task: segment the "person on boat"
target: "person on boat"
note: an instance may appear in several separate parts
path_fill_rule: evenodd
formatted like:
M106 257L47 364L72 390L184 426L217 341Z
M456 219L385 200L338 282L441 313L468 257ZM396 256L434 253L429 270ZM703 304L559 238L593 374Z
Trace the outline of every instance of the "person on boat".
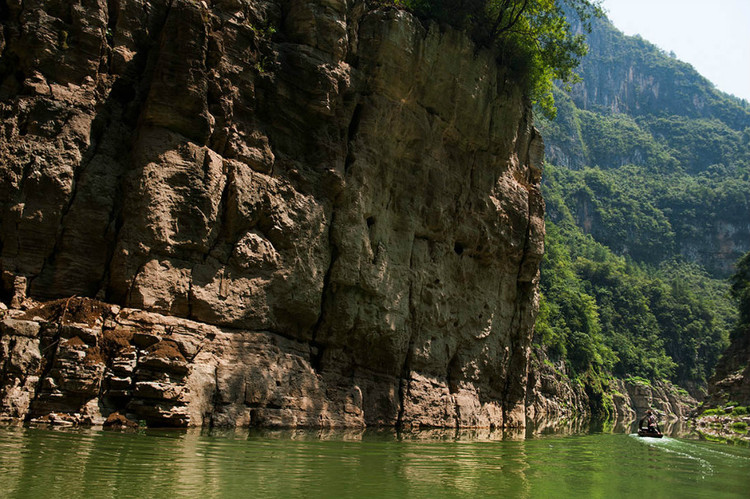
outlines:
M657 433L658 429L656 419L654 415L651 410L647 410L646 415L641 421L639 425L640 428L644 428L644 423L646 423L648 432Z

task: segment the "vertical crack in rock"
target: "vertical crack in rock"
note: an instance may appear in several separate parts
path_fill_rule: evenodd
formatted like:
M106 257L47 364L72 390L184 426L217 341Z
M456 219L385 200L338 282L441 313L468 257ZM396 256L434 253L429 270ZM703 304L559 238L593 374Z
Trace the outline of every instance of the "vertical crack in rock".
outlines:
M318 340L320 331L326 324L328 309L331 305L332 292L331 287L331 274L339 256L339 250L334 237L336 218L337 199L333 199L328 230L328 242L330 250L330 260L324 276L321 297L320 313L317 320L312 329L310 344L310 359L311 365L316 372L320 372L323 357L326 346ZM344 171L344 180L356 158L354 151L353 143L358 133L361 117L362 103L358 102L355 106L347 127L346 148Z
M361 118L362 107L362 103L358 102L355 106L348 129L347 138L347 152L345 160L344 173L346 175L356 158L353 149L353 142L358 132Z
M114 44L113 36L116 30L120 5L120 0L107 0L107 27L106 38L107 44L111 49Z
M229 261L224 261L215 255L215 251L222 243L226 243L229 237L227 225L229 206L229 198L231 186L231 179L227 173L223 173L224 183L219 203L217 208L218 216L216 222L212 228L209 237L209 247L207 251L203 256L203 263L205 264L210 256L217 258L217 260L222 260L222 263L226 265ZM204 163L204 178L208 177L208 169L209 155L207 154ZM210 240L213 235L213 241Z
M524 274L532 250L531 243L533 227L535 185L537 184L531 170L536 167L532 163L532 145L537 133L532 129L531 135L523 153L522 157L529 171L524 187L527 194L526 223L523 250L516 277L516 301L510 328L517 333L512 338L510 346L511 350L508 362L508 368L504 390L504 401L505 407L503 413L504 425L508 423L509 410L520 400L525 401L527 396L525 392L518 397L513 394L516 375L523 369L526 383L519 385L524 389L528 381L528 359L525 352L531 340L531 331L522 330L526 308L525 300L530 299L530 294L533 293L534 279L526 280ZM519 125L519 130L523 130L525 126L525 117Z
M456 374L460 372L460 362L457 348L457 350L451 358L447 367L447 374L446 379L449 392L452 398L455 413L454 416L454 423L457 430L460 428L461 414L461 409L458 398L454 395L459 392L458 381L461 377Z
M109 292L110 276L110 270L123 224L122 214L123 192L123 174L118 179L115 195L109 215L109 221L102 236L103 240L108 241L105 260L99 293L104 295L105 299L110 300ZM107 236L111 233L111 237Z
M11 31L16 35L20 32L21 16L24 9L23 1L20 2L20 7L17 13L16 18L12 20L16 26L11 26L11 11L7 0L2 0L0 3L0 22L5 29L0 34L4 45L0 54L0 84L7 77L16 72L19 61L17 56L12 57L13 61L7 61L11 58L9 53L11 45L7 37Z
M208 428L214 428L216 424L215 418L218 413L219 407L222 403L220 390L218 368L219 370L219 364L217 363L214 368L214 391L212 397L212 407L211 412L208 416ZM204 420L205 422L205 415Z
M124 303L133 303L133 298L132 298L138 276L144 271L147 262L142 262L134 273L131 281L129 285L124 297Z
M528 242L530 237L531 225L531 207L529 204L529 214L527 219L526 238L524 245L524 252L519 264L516 280L516 297L511 324L511 339L509 347L510 348L507 364L503 400L504 398L503 422L504 426L508 426L510 409L517 403L515 396L511 396L514 389L516 375L516 371L520 366L516 365L518 357L523 351L526 340L523 336L525 332L521 330L522 322L523 304L528 286L521 281L521 276L528 249Z
M81 180L82 177L93 160L97 156L101 142L107 128L109 127L110 122L107 118L105 125L100 128L95 125L99 118L98 116L91 122L91 144L86 152L85 151L80 163L75 166L71 183L71 191L59 217L58 227L54 245L50 251L45 257L40 271L38 275L31 279L29 286L30 288L36 278L44 275L49 265L54 263L55 258L59 255L63 242L66 230L66 223L70 212L77 198Z
M8 6L7 0L0 0L0 22L4 23L8 21L10 16L10 10Z
M325 345L318 341L319 334L325 325L332 296L331 285L331 274L338 256L339 251L333 236L334 226L336 222L335 202L331 214L328 230L328 240L330 251L331 251L329 264L324 275L321 299L320 312L317 321L312 328L310 344L310 362L312 367L316 372L320 372L322 360L325 349Z
M40 342L40 351L42 358L43 365L34 393L33 397L29 404L29 409L26 415L26 421L30 420L34 415L36 406L42 393L45 380L47 379L54 365L58 350L61 338L62 322L60 321L56 325L54 334L45 342L44 336ZM49 330L45 329L44 331L40 331L40 336Z
M399 392L399 409L396 424L396 428L403 428L406 405L410 399L411 382L411 365L415 341L415 332L419 326L417 308L414 302L417 277L414 266L415 244L417 240L425 240L415 235L412 241L409 265L410 273L409 293L408 297L410 320L410 325L409 338L403 364L401 370ZM421 296L421 285L419 295Z
M194 296L193 288L194 284L193 281L192 272L188 280L187 301L187 316L190 320L194 318L193 308Z

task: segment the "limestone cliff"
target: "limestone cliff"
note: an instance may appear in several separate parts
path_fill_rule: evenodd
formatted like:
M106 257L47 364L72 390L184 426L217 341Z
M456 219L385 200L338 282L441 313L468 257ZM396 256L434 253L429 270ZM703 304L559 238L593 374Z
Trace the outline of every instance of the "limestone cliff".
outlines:
M529 347L537 305L538 266L543 251L544 205L539 190L542 141L533 128L528 103L490 53L478 50L463 33L423 25L408 13L355 0L5 0L0 3L0 114L0 263L6 312L0 330L0 409L5 416L99 422L116 411L153 424L198 425L332 426L336 425L523 426ZM59 300L35 307L30 300Z
M708 393L705 402L705 408L722 406L730 402L738 403L743 406L750 406L750 331L746 328L738 330L734 337L730 346L719 361L714 374L709 382Z
M544 429L558 426L560 422L578 420L600 422L605 420L623 431L644 415L647 410L651 410L658 416L660 424L672 421L684 421L698 405L697 400L668 381L658 380L651 382L637 378L616 379L612 378L605 381L602 386L595 387L585 382L585 378L571 379L567 366L561 361L553 363L542 348L534 347L530 366L527 391L527 423L532 427Z

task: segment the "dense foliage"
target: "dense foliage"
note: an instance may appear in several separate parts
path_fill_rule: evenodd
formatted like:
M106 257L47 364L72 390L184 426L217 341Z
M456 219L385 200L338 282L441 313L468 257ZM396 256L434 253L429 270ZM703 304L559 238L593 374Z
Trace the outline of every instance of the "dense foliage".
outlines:
M698 266L679 259L663 261L658 266L641 263L615 254L612 250L581 230L564 202L561 185L556 182L555 169L550 167L545 192L549 210L557 214L557 222L547 221L547 248L542 267L541 287L543 296L536 330L538 342L545 345L552 356L565 359L576 374L591 370L601 373L610 372L620 377L637 376L653 379L669 379L687 386L699 386L707 380L716 361L728 343L728 336L734 316L726 282L711 278Z
M530 96L547 116L553 117L556 112L552 90L554 80L567 83L575 80L575 69L586 52L585 37L571 26L565 13L570 14L588 30L590 19L603 15L598 0L394 0L396 4L409 8L420 16L469 32L478 44L496 50L499 62L510 70L526 88Z
M683 115L634 115L621 112L613 113L580 109L569 95L556 88L555 101L560 112L557 120L551 121L541 118L536 121L546 140L561 149L551 152L550 157L553 162L578 169L587 166L596 166L605 169L617 168L630 164L646 167L653 173L682 172L691 175L701 174L711 165L723 165L747 173L750 160L750 114L746 120L749 125L733 129L724 117L694 118Z
M579 170L549 167L545 173L545 183L554 184L563 205L568 208L574 221L586 232L618 254L627 256L637 261L656 265L677 256L699 261L716 277L726 277L730 274L711 254L718 249L716 243L707 239L717 235L717 228L723 224L739 227L750 225L747 217L750 212L750 177L747 166L735 166L713 165L695 176L682 171L654 172L648 167L627 165L614 169L584 168ZM551 221L560 221L563 214L556 204L549 204L548 214ZM729 261L735 261L742 253L737 249L729 251ZM738 239L750 239L749 235L735 234Z
M563 360L588 384L593 374L603 380L608 375L668 379L692 389L703 387L728 342L729 332L748 329L735 327L737 315L726 279L734 271L728 266L750 247L750 107L746 102L721 93L689 66L673 58L639 37L625 37L605 21L596 21L589 39L591 49L580 69L583 81L568 92L554 88L558 119L536 118L546 142L547 161L543 188L547 206L547 251L542 266L542 300L535 340L552 356ZM740 301L741 322L750 321L750 256L740 260L731 288L732 296Z

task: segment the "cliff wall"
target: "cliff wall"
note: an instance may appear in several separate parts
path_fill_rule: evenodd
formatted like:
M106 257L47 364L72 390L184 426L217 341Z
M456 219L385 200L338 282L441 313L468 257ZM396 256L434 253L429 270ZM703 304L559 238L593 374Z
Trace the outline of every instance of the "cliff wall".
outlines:
M622 379L612 378L605 381L598 391L592 386L570 377L567 366L561 361L554 363L548 359L544 349L534 348L528 377L527 398L527 424L536 431L542 432L550 428L558 428L572 421L591 421L598 424L604 420L622 432L644 416L647 410L652 410L661 424L687 420L690 414L698 405L697 400L668 381L656 380L650 382L631 378Z
M583 81L573 86L571 94L578 108L639 116L655 115L660 116L677 115L692 119L720 119L734 129L743 129L750 118L750 108L738 98L726 96L689 64L679 60L637 35L626 36L607 20L598 20L593 23L591 32L586 39L592 51L582 60L580 71ZM623 158L625 162L633 159Z
M736 402L743 406L750 406L750 331L746 328L739 331L735 335L730 346L720 360L712 377L709 381L708 392L705 402L706 407L713 407L722 406L730 402Z
M5 416L99 422L116 411L153 424L301 426L523 426L529 350L537 303L538 266L543 250L543 203L539 190L543 143L532 126L529 105L489 53L479 51L463 34L423 25L408 13L349 0L80 1L5 0L0 5L3 30L0 42L0 161L0 257L4 302L10 306L0 329L0 395ZM32 300L59 300L37 307Z

